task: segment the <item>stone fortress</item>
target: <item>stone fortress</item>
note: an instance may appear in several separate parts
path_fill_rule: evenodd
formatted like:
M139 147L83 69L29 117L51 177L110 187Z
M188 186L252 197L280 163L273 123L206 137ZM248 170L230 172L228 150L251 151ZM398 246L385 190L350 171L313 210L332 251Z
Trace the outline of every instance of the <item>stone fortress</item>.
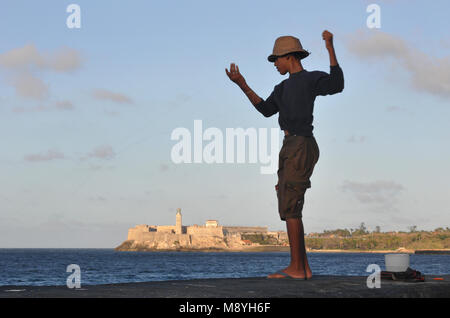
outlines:
M183 226L182 219L181 209L177 208L175 225L138 225L128 230L128 235L127 240L120 245L116 250L173 250L218 249L223 250L242 249L249 246L259 245L244 238L253 235L261 238L270 236L272 240L278 243L287 241L286 232L269 232L267 227L252 227L222 226L215 220L207 220L205 225L201 225Z

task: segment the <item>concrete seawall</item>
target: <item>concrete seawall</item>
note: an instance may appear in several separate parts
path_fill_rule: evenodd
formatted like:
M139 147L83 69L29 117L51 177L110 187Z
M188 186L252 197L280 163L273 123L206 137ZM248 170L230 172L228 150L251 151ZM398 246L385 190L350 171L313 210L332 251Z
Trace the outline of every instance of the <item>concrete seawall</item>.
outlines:
M305 297L320 298L405 298L421 298L450 297L450 275L426 275L426 282L408 282L381 280L381 288L375 288L371 289L367 287L367 277L361 276L315 276L308 281L287 279L268 279L264 277L242 278L205 279L132 283L100 285L82 285L80 289L69 289L65 286L0 286L0 298L47 298L51 297L64 298L169 298L301 298ZM440 277L444 280L433 280L432 277Z

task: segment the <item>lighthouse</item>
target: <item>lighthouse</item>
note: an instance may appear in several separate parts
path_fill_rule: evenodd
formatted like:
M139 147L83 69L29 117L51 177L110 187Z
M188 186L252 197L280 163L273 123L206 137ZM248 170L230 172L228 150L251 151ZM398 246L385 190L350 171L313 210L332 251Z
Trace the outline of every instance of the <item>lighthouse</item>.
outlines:
M181 209L179 208L177 208L176 219L175 234L182 234L182 220Z

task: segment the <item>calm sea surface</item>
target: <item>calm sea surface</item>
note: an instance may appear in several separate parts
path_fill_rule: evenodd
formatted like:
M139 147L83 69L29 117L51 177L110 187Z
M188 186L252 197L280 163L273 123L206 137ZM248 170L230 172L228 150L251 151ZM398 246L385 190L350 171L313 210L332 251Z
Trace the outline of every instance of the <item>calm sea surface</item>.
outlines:
M67 266L71 264L79 265L81 272L81 285L171 280L181 280L203 278L222 278L261 277L286 267L289 263L289 252L247 253L236 253L222 252L214 253L192 252L118 252L111 249L0 249L0 285L66 285L66 280L73 272L66 272ZM377 264L384 270L384 254L356 253L308 253L308 258L314 275L368 276L366 269L369 264ZM423 273L437 275L450 274L450 255L410 255L410 267Z

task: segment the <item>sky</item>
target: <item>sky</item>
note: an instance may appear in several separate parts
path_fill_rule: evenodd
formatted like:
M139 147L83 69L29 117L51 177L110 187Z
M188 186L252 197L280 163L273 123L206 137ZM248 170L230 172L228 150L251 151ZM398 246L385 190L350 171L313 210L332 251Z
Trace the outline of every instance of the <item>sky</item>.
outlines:
M170 225L175 223L176 208L181 208L184 225L203 224L212 218L222 225L268 226L269 230L285 230L285 223L279 219L274 186L277 182L276 168L272 173L261 173L262 161L177 163L171 153L179 141L171 137L178 128L191 133L193 148L197 137L203 150L210 142L202 134L209 129L223 133L224 149L226 129L253 129L270 133L275 130L275 168L283 136L278 124L278 114L268 118L257 112L242 91L226 77L225 68L236 62L248 85L265 100L277 84L289 76L281 76L267 59L278 36L289 35L298 37L310 56L301 61L304 69L329 72L329 58L321 34L325 29L333 33L337 59L344 73L345 87L343 93L316 97L314 112L314 134L320 148L320 158L311 179L312 187L306 192L303 219L306 233L342 228L357 229L363 221L368 230L407 231L411 225L425 231L450 226L450 127L450 45L448 16L450 5L447 0L425 1L404 0L364 1L284 1L276 5L268 1L43 1L4 0L0 5L0 117L1 148L0 157L0 247L73 247L114 248L126 239L128 229L138 224ZM80 28L73 27L73 11L67 9L72 3L79 6ZM201 122L202 132L195 131L195 121ZM376 3L379 10L367 9Z

